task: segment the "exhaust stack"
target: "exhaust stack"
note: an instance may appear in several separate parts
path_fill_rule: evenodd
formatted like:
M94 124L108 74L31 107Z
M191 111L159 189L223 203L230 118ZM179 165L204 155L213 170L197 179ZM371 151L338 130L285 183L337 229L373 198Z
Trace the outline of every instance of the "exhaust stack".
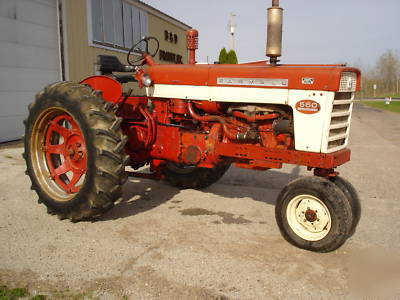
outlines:
M270 65L276 65L279 60L278 59L282 54L282 35L283 13L283 8L279 7L279 0L272 0L272 7L268 8L268 16L267 39L267 45L266 54L270 59Z

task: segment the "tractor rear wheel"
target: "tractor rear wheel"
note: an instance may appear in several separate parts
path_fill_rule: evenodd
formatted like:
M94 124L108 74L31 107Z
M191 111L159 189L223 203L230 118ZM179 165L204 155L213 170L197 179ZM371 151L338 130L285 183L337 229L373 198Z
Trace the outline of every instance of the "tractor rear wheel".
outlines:
M49 213L58 215L60 219L68 219L75 221L91 219L100 215L112 207L114 203L122 199L122 185L126 179L125 167L129 158L123 150L127 139L122 133L120 126L122 119L117 117L111 109L112 105L104 101L99 93L86 86L69 82L61 82L50 85L37 94L35 102L29 106L29 115L25 123L25 151L24 156L27 166L27 171L32 183L32 189L36 191L39 197L39 202L46 205Z
M280 230L284 238L292 244L300 248L317 252L329 252L335 250L345 242L349 235L353 223L352 210L348 200L340 188L327 179L315 176L313 177L305 177L294 180L283 189L278 198L275 210L276 219Z
M217 166L213 168L189 167L181 167L174 164L168 164L162 171L166 181L171 185L183 189L200 189L205 188L213 184L219 180L226 172L229 168L231 164L222 164Z

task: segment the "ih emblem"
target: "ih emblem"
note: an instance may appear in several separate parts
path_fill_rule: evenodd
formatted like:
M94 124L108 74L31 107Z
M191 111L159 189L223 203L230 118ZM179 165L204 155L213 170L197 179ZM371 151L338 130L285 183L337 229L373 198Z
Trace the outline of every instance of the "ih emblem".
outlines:
M306 85L310 85L314 84L314 78L308 78L304 77L303 79L302 77L302 84Z
M314 114L319 112L321 108L320 105L320 104L313 100L301 100L296 103L296 110L300 112L300 113L309 114Z

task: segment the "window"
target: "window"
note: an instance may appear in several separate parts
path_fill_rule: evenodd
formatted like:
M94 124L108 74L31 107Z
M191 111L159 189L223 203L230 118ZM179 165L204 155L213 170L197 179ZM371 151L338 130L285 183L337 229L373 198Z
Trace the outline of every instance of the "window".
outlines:
M90 0L91 6L92 24L92 34L91 41L95 44L107 46L120 49L127 49L131 48L133 44L137 42L144 36L148 36L147 19L147 12L123 0Z

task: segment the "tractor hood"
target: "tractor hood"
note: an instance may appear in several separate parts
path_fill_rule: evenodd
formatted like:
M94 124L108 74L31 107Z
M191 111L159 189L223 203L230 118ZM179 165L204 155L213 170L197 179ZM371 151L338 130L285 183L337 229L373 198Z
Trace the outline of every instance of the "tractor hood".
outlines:
M343 72L352 72L357 74L357 85L356 90L360 90L360 72L358 69L346 67L342 65L282 65L274 66L270 65L265 62L257 62L248 64L226 65L157 65L149 66L147 70L152 79L154 84L197 86L245 87L254 88L274 88L306 90L333 91L338 91L340 83L341 76Z

